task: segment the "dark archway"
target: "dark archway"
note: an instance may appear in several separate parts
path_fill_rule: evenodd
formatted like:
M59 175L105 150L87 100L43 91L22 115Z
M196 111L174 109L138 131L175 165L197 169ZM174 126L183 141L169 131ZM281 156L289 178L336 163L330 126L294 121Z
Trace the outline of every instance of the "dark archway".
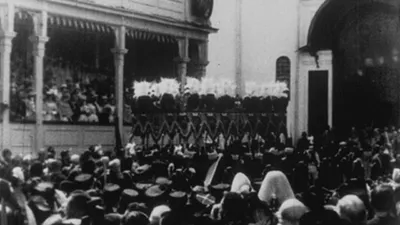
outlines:
M396 90L400 89L400 61L397 57L400 47L399 1L387 1L334 0L327 0L316 13L309 30L307 48L303 48L312 53L322 50L330 49L333 53L333 124L340 130L347 129L351 126L362 127L366 125L380 127L392 124L400 126L400 93Z

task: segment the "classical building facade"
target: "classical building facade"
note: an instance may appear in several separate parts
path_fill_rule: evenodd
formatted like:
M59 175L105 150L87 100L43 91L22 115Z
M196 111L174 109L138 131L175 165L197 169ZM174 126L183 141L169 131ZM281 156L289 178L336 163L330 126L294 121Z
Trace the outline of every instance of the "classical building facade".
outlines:
M254 0L250 1L238 0L218 0L215 4L212 22L219 30L218 34L210 36L210 55L209 76L224 77L235 80L242 88L245 81L264 81L287 80L290 87L290 101L287 118L289 136L298 138L303 131L314 133L321 132L327 125L343 128L353 125L362 126L366 125L385 126L391 123L398 126L398 96L395 91L398 86L398 76L388 76L390 70L392 74L397 74L398 62L398 41L399 1L389 0L360 1L344 0L284 0L276 1ZM376 101L372 104L367 101L372 97L362 91L369 88L377 90ZM385 108L386 114L374 109L374 106ZM364 117L366 112L375 111ZM391 118L385 121L378 118ZM388 77L386 80L378 77ZM369 83L365 87L363 83Z

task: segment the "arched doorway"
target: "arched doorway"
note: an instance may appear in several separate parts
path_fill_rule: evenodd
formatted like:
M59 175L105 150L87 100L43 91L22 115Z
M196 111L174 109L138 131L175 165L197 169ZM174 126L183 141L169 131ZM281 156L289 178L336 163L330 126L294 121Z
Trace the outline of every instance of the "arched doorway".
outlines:
M311 24L308 36L307 51L312 55L319 51L328 49L332 51L333 59L333 125L341 131L348 130L351 126L362 127L368 126L381 127L391 125L400 125L400 73L400 61L398 57L400 46L399 2L387 2L336 0L328 0L320 7Z

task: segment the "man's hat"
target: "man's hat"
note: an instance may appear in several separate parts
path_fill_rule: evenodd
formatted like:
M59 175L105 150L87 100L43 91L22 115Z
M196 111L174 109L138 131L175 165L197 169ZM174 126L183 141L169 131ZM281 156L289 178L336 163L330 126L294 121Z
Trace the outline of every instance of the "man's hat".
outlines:
M126 204L126 206L130 204L131 203L136 201L139 194L138 192L132 189L126 189L122 191L122 193L120 203L122 203Z
M136 183L135 186L135 188L141 192L145 192L146 190L152 186L154 186L150 183Z
M155 182L156 184L161 185L171 185L172 183L172 181L167 178L163 177L158 177Z
M210 186L210 193L215 197L217 201L220 201L222 198L225 192L229 191L230 187L230 185L229 184L225 184L221 183L216 185Z
M156 198L163 197L167 191L167 188L163 185L153 185L145 191L145 195L150 198Z
M113 205L117 203L118 202L121 190L120 186L116 184L113 184L109 183L111 184L106 184L104 187L104 191L103 195L105 204L108 205Z
M73 182L68 180L65 180L60 183L60 190L66 193L66 194L70 194L72 192L77 189L77 185Z
M124 213L130 203L136 202L138 198L139 194L138 192L132 189L126 189L122 191L121 197L120 199L118 212L120 213Z
M93 176L89 174L81 174L77 176L76 176L74 180L77 185L77 188L82 190L86 190L90 189L93 183Z
M185 192L179 191L172 191L169 195L170 199L169 201L172 208L182 208L180 207L186 206L185 205L187 201L187 194Z

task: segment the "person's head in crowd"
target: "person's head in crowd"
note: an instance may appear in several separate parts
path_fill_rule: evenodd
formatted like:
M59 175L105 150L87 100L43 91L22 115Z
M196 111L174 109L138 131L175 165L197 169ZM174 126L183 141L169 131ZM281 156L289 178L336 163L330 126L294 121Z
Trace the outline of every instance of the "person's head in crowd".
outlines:
M300 219L304 214L308 212L308 210L306 206L298 200L294 198L293 199L289 199L283 202L278 211L276 214L278 218L279 222L278 224L283 225L295 225L299 224Z
M392 186L388 184L380 184L373 189L371 193L371 204L376 213L391 213L395 206L394 197L394 191Z
M51 160L48 160L48 166L47 164L50 173L56 173L61 172L62 166L62 164L60 160L53 159L49 159Z
M230 222L237 221L244 221L246 213L248 212L246 201L239 193L229 192L224 194L224 196L221 202L222 210L222 219L227 222L230 221Z
M121 163L119 159L115 159L111 161L110 161L108 166L111 172L116 173L120 173L121 171Z
M25 176L23 171L21 167L14 167L12 170L12 183L14 187L17 187L23 185L25 181Z
M131 211L123 216L122 220L121 225L148 225L149 223L149 218L143 212L135 211Z
M38 153L38 160L43 163L47 158L47 154L48 154L46 150L44 149L40 149Z
M54 148L54 147L51 146L47 148L47 158L53 158L53 160L56 156L56 152Z
M5 162L10 163L11 163L12 157L12 153L10 149L4 149L2 152L2 157Z
M62 150L60 154L60 156L63 168L65 166L69 166L71 162L70 151L69 149L65 149L67 150Z
M33 159L31 154L28 154L24 156L22 160L22 168L25 173L28 174L30 167L32 163ZM28 178L27 176L26 178Z
M326 210L315 211L311 211L306 213L301 217L299 221L299 225L340 225L349 224L344 222L339 216L338 213L334 210L324 209Z
M67 201L67 205L65 210L65 214L67 219L80 219L84 216L88 214L88 201L90 201L90 196L87 194L83 192L77 192L71 194Z
M79 165L80 161L80 156L77 154L73 154L71 157L71 162L73 166L75 166Z
M11 164L13 167L17 167L22 166L23 159L21 155L19 153L18 155L14 155L11 160Z
M171 211L171 210L168 206L164 205L162 205L154 207L150 215L149 219L150 225L158 225L160 222L165 213L167 213Z
M109 157L105 156L102 156L104 157L100 157L102 158L100 159L104 167L107 167L110 161Z
M233 192L241 194L243 193L246 194L250 193L253 189L251 183L251 182L247 176L242 173L237 173L234 178L232 182L231 188L230 192Z
M260 200L268 204L271 204L273 200L276 200L278 205L276 206L279 207L285 200L290 199L295 197L294 193L288 180L286 176L280 171L271 171L266 174L266 175L262 183L258 193L258 196Z
M43 175L43 164L39 161L34 161L31 166L30 169L30 177L42 177Z
M104 220L101 222L103 222L102 225L121 225L122 223L122 219L123 219L122 215L115 213L111 213L104 215Z
M365 224L367 219L367 211L365 206L363 202L360 198L355 195L346 195L338 201L337 208L339 214L341 218L354 225L358 225Z
M80 156L80 163L82 167L82 164L88 161L92 158L91 155L92 153L88 150L84 151Z
M91 159L90 159L86 161L81 164L81 170L83 173L90 174L94 174L96 167L96 166L95 162Z
M126 213L130 212L135 211L141 212L147 215L150 214L149 209L146 205L145 203L139 202L134 202L129 204L126 210Z

